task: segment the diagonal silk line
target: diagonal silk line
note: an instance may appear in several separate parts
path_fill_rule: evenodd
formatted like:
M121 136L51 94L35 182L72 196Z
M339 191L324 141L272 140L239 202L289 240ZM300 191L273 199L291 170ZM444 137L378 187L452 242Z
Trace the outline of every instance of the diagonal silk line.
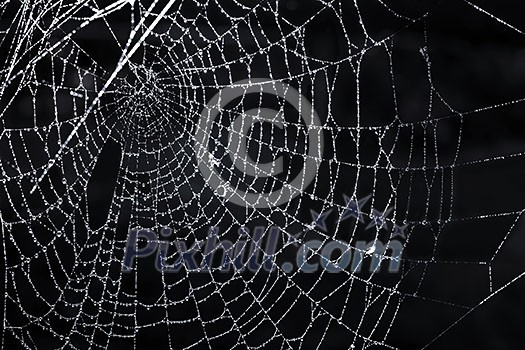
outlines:
M71 31L65 36L59 40L49 48L42 52L34 58L28 63L27 67L34 65L49 54L51 53L59 47L66 41L72 38L72 36L92 22L92 21L97 19L102 18L112 13L121 9L128 3L133 6L135 0L119 0L114 3L98 11L94 14L85 20L76 28ZM11 76L10 77L14 64L13 62L6 79L8 83L2 86L9 84L17 77L24 71L20 71ZM132 40L135 34L136 27L129 39ZM140 25L144 22L142 21L138 24ZM3 86L1 92L3 92Z
M177 0L170 0L132 48L127 53L124 51L117 66L105 84L84 114L78 121L73 129L59 149L57 153L48 163L42 175L38 178L30 192L30 195L34 193L40 183L57 161L80 128L85 122L88 116L113 81L124 66L138 49L164 16L169 10L175 2ZM144 18L150 14L157 2L156 0L148 10L148 14ZM134 29L132 35L136 33L142 22L142 20Z
M489 301L495 296L525 276L525 272L523 272L517 276L486 297L479 303L454 322L454 323L445 329L439 334L424 346L420 349L422 350L426 349L440 338L446 333L457 325L468 316L473 312L478 309Z
M480 12L490 17L500 23L517 32L525 36L525 32L510 24L506 22L500 18L490 13L479 6L467 0L464 0L464 2L471 6Z

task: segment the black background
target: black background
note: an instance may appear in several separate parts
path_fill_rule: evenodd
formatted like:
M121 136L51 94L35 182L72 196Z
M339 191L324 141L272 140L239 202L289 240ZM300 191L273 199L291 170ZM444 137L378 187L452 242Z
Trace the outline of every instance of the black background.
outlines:
M359 334L369 334L378 319L382 319L372 339L381 341L395 312L396 316L384 343L400 349L461 349L521 349L524 320L523 279L512 281L524 271L523 242L523 183L524 119L521 102L509 103L525 97L525 39L521 8L515 1L475 1L476 5L505 22L515 26L514 30L464 1L444 1L383 1L394 11L419 20L413 22L398 18L377 1L357 1L369 38L379 41L389 36L396 88L397 110L393 107L392 77L385 49L366 42L352 1L343 2L342 20L356 46L367 47L360 76L361 126L390 125L393 131L401 130L396 142L392 133L385 134L384 145L395 144L392 161L397 168L390 171L364 169L357 178L355 168L342 166L335 178L331 162L321 164L317 187L306 190L321 199L297 198L283 211L294 214L300 223L310 222L310 208L319 212L335 205L344 205L342 194L352 195L357 180L359 197L374 192L374 208L385 208L392 193L387 175L404 178L396 193L396 222L411 224L403 259L405 276L390 300L383 288L399 282L399 275L378 274L371 279L380 289L356 282L349 295L338 293L320 305L336 315L346 305L343 323L354 330L360 322L366 296L377 295L379 300L369 308ZM221 72L188 75L188 81L179 80L155 58L167 57L161 42L151 39L149 49L142 50L131 60L159 70L164 80L162 90L173 101L174 134L165 139L162 109L146 109L145 116L126 119L129 97L104 96L99 114L91 118L83 132L111 136L85 182L73 191L81 196L66 199L60 210L49 215L49 222L61 222L64 211L80 218L63 230L77 233L78 245L124 243L130 226L173 225L180 238L205 237L206 225L215 224L234 238L237 230L226 210L241 218L246 216L244 209L215 200L212 191L205 189L188 156L172 155L179 167L179 188L163 187L163 191L179 192L166 204L166 215L160 215L146 199L136 198L139 203L133 210L129 201L112 217L111 202L114 188L121 188L124 195L150 191L158 185L142 173L154 164L145 162L128 171L136 177L123 179L118 172L123 149L134 153L172 143L189 155L192 147L188 134L202 105L192 105L192 99L201 103L217 92L217 88L195 93L176 84L209 84L214 73L227 83ZM334 137L337 126L356 126L356 77L352 70L360 57L340 63L332 104L332 119L328 118L326 88L320 83L300 82L317 93L310 97L328 130L325 160L335 159L355 164L358 153L363 164L373 165L377 160L377 136L367 129L362 132L359 148L344 128ZM65 348L90 349L89 333L93 335L91 348L127 349L180 348L203 337L200 321L172 326L159 325L135 330L133 317L117 317L114 322L124 327L112 331L130 338L109 337L93 327L94 319L80 317L77 332L70 333L71 321L53 315L47 318L55 331L71 339ZM3 136L0 151L4 179L0 187L0 206L4 228L4 258L8 267L16 263L16 249L8 243L10 235L18 235L30 253L31 238L22 226L7 227L7 223L28 219L20 208L25 201L33 213L46 209L40 197L28 195L29 181L10 202L7 193L17 192L10 164L23 167L12 155L23 151L23 145L40 148L38 141L13 139L10 147ZM137 289L132 274L122 277L122 289L134 294L106 301L105 309L117 304L117 314L136 314L141 323L154 322L165 307L133 309L134 298L145 304L154 304L163 288L151 259L139 263ZM305 46L311 56L333 61L348 56L348 49L337 18L326 10L306 25ZM101 69L101 83L114 68L121 52L106 27L93 24L72 37ZM344 349L355 343L356 348L386 348L354 336L347 330L320 318L302 341L290 342L292 348ZM20 337L27 348L52 349L65 343L36 322L20 331L3 331L5 349L23 348ZM16 310L16 294L33 294L23 271L6 272L7 319L12 326L26 321ZM33 127L33 113L24 102L5 108L14 91L8 88L0 99L3 112L1 130ZM279 1L281 16L296 24L306 23L322 5L316 1ZM297 337L297 330L309 323L311 305L301 300L280 323L282 333ZM294 282L307 288L320 278L320 286L309 295L318 300L347 280L346 276L299 275ZM270 318L277 319L294 303L293 294L285 294L286 280L280 278L265 302L268 308L279 299ZM29 275L44 297L52 298L56 290L44 264L36 264ZM272 222L296 234L300 230L275 212L265 211L247 224L251 227ZM124 43L129 33L129 7L110 17L114 34ZM212 342L213 349L244 348L234 331ZM254 346L272 338L272 327L263 325L249 335ZM201 318L218 317L224 306L213 299L203 304ZM95 262L74 272L85 277L108 257L95 258L89 248L82 259ZM195 316L190 303L167 310L177 320ZM242 274L255 291L263 291L267 275ZM45 241L55 234L49 226L32 223L32 234ZM9 3L1 19L2 29L12 23L20 4ZM288 77L280 55L270 56L274 77ZM49 173L49 184L72 183L75 173ZM235 280L224 285L224 295L233 299L246 287ZM41 314L47 307L28 295L24 312ZM12 36L7 32L0 47L0 56L9 63ZM56 242L56 255L70 262L71 245ZM245 63L228 66L235 79L246 79ZM198 274L189 276L193 287L209 283L209 276ZM39 127L53 124L53 113L39 113ZM93 314L99 306L88 299L81 303L85 314ZM57 313L71 317L79 310L60 304ZM268 68L255 62L254 76L267 77ZM231 312L238 315L247 309L240 300L231 304ZM210 335L221 331L227 326L219 322L206 327ZM103 288L101 279L90 286L94 300ZM136 86L128 65L119 76ZM264 29L279 34L271 20L260 19ZM127 139L133 133L144 135L145 146ZM232 42L223 49L237 59L240 55ZM168 276L169 283L189 279L183 273ZM263 347L270 349L280 348L282 342L275 338ZM37 96L45 108L54 102L44 94ZM172 298L188 295L186 281ZM372 238L364 227L358 226L358 237ZM425 180L434 176L438 177L428 193ZM437 165L433 148L424 141L438 143ZM335 66L323 71L331 80L335 75ZM356 223L350 223L336 232L343 235ZM196 296L202 300L210 291L206 286ZM433 107L429 112L430 86L437 92L432 95ZM45 155L39 155L35 164L46 164ZM231 26L218 15L216 25ZM219 273L215 278L227 281L230 276ZM487 261L491 261L492 293ZM95 129L103 121L108 129ZM329 230L336 231L335 223L329 222ZM41 69L43 75L50 74L49 67ZM72 161L81 163L87 154ZM65 35L61 31L48 40ZM209 201L202 213L197 209ZM204 342L195 348L208 348Z

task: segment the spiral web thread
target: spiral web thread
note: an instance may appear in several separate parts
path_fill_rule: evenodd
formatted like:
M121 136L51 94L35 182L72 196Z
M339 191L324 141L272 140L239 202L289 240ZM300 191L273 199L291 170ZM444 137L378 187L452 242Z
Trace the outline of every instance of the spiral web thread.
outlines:
M97 1L67 3L62 1L23 3L8 1L1 4L1 53L0 184L5 282L3 347L15 342L24 348L98 349L141 348L139 336L154 337L160 348L211 348L229 340L232 348L326 348L337 343L341 348L398 347L391 339L393 331L406 332L398 315L412 302L450 309L450 317L417 345L429 346L473 312L524 276L521 271L500 278L491 270L515 233L523 209L485 210L463 215L455 210L456 173L523 157L523 152L475 156L467 152L463 132L469 122L481 114L521 104L519 99L462 110L455 109L434 83L432 39L428 34L434 7L411 12L379 0L373 0L373 9L351 1L312 1L303 19L291 15L300 2L181 1L161 2L122 1L102 5ZM193 133L211 95L242 80L260 77L290 84L311 102L320 117L326 145L317 177L300 196L279 207L258 210L237 207L208 187L197 168ZM215 271L169 273L151 272L153 261L137 259L131 273L121 269L129 229L173 227L179 240L203 242L210 226L218 226L221 238L241 239L236 229L250 225L279 226L285 235L276 253L274 272ZM400 272L387 275L346 270L334 275L321 271L306 277L299 271L283 271L281 263L291 249L313 236L326 242L334 240L353 242L365 234L372 241L390 241L393 227L407 227ZM417 73L424 81L426 114L407 117L398 107L397 51L407 30L417 32L422 44L406 49L420 68ZM484 249L477 254L449 259L440 253L441 242L455 224L497 222L493 237L477 237ZM221 174L245 191L258 185L235 173L219 135L228 130L227 116L241 115L250 108L263 107L263 94L251 98L245 96L225 108L220 120L214 121L213 150L218 163L231 167ZM106 216L97 224L88 189L105 150L111 145L119 155ZM426 282L447 274L467 275L473 272L484 276L477 292L463 299L429 292ZM285 133L280 147L252 133L249 139L260 146L256 157L262 157L264 146L307 158L299 142L307 133L295 110L284 124L298 130L295 138ZM371 102L369 81L389 82L379 99L384 115L371 115L363 104ZM94 26L107 36L96 45L108 45L108 58L91 53L85 33ZM397 30L378 34L366 25L374 10L396 23ZM467 0L463 5L505 30L523 35L519 29ZM368 197L361 221L342 220L348 200ZM326 227L313 224L310 209L331 215ZM315 48L319 38L336 43L325 50ZM288 177L270 176L273 186L283 185ZM331 23L327 38L316 34L325 23ZM289 108L277 98L272 104L286 113ZM347 99L352 108L335 107ZM319 258L319 251L311 250L312 259ZM442 128L455 129L445 137ZM391 256L382 256L388 265Z

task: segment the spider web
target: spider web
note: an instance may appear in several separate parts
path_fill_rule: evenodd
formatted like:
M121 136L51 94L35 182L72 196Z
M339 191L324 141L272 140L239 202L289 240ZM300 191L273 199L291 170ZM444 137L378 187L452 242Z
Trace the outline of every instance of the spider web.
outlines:
M476 100L475 93L442 83L453 68L445 65L438 52L455 41L441 38L437 19L449 10L466 13L493 30L521 40L524 33L496 10L466 1L453 5L443 2L414 5L382 1L181 1L4 2L1 6L0 163L0 199L5 274L2 342L3 348L106 349L158 347L163 348L293 349L308 348L424 348L433 346L522 279L523 269L514 250L524 205L511 195L520 180L503 180L494 169L519 167L524 156L518 142L506 147L486 147L478 136L490 132L498 113L509 115L524 102L513 89ZM155 271L155 257L136 259L130 273L122 270L128 234L134 228L147 228L157 232L167 226L174 230L169 247L184 240L188 247L206 241L211 227L216 227L220 239L262 245L253 235L257 227L280 227L279 243L270 260L272 271L243 269L164 272ZM262 123L254 124L247 136L249 158L270 164L275 153L289 154L283 174L267 173L264 181L244 174L234 164L248 162L244 154L227 152L228 134L235 118L266 107L284 114L283 132ZM283 268L285 262L293 261L297 247L312 240L348 242L351 253L364 255L363 268L331 274L322 269L310 274ZM289 187L299 195L269 209L238 205L211 185L199 170L198 130L206 133L205 143L221 179L242 193L265 193ZM308 144L309 130L301 111L279 96L279 83L304 96L320 119L322 144ZM393 229L404 228L399 272L379 272L392 261L392 256L357 246L358 241L390 243ZM202 131L199 123L214 95L233 86L245 91L220 109L209 130ZM349 202L363 199L362 219L343 220ZM310 184L300 169L309 158L319 167ZM372 255L383 260L374 271L367 271ZM310 262L323 260L318 249L309 249ZM275 94L262 92L265 86L275 90ZM301 186L288 185L295 176ZM177 255L170 249L169 261Z

